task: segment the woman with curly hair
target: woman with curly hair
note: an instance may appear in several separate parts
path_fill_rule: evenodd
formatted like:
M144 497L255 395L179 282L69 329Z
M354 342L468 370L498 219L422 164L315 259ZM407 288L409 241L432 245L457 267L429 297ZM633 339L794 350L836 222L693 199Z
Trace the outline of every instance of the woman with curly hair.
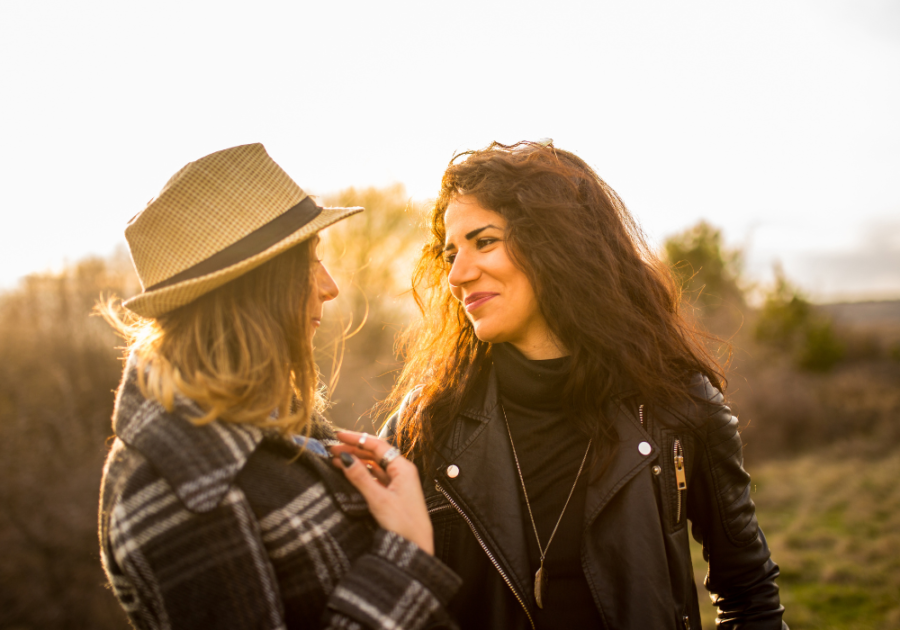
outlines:
M440 194L430 216L431 234L415 270L412 288L423 317L405 336L406 365L386 406L395 410L381 433L419 466L434 530L436 555L463 578L463 585L448 607L464 628L700 628L699 608L688 542L688 520L710 566L705 584L718 608L720 628L782 629L782 609L774 580L779 575L757 522L742 461L737 422L723 400L724 379L714 358L704 348L703 337L679 312L680 293L668 268L648 248L635 222L616 193L580 158L547 142L498 145L456 156L444 174Z

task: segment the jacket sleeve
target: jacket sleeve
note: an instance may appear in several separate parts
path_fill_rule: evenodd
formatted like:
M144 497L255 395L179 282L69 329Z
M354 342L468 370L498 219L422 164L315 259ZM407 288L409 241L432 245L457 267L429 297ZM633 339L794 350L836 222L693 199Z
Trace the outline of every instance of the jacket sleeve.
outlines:
M221 504L206 513L191 512L183 506L164 480L155 480L114 501L107 513L101 513L101 556L110 584L134 627L140 630L209 628L238 630L284 628L284 613L277 580L259 537L254 516L238 488L230 490Z
M390 629L395 628L457 628L445 609L448 601L461 584L460 578L436 558L422 551L418 546L395 533L380 529L376 532L370 552L357 558L351 569L341 580L329 598L324 625L329 628L347 628L350 620L364 628Z
M201 514L186 509L163 480L135 486L135 491L117 499L101 516L101 548L104 566L115 594L137 629L281 629L286 627L282 588L263 540L285 535L281 527L265 530L265 524L258 522L239 485L233 487L217 507ZM291 531L303 533L282 545L278 552L296 553L294 566L303 574L291 579L292 597L324 598L319 628L455 628L444 606L460 585L460 579L440 561L420 550L415 544L394 533L376 529L370 549L348 562L327 531L327 521L346 517L337 509L313 505L309 512L293 514Z
M764 536L758 525L753 501L750 497L750 477L743 467L742 447L737 420L723 401L723 395L704 378L702 396L709 403L697 406L696 415L691 419L696 429L696 459L687 498L688 516L692 523L692 535L702 544L704 558L709 564L705 585L718 609L717 628L735 630L779 630L787 627L782 620L783 610L775 580L779 574L778 566L773 562Z

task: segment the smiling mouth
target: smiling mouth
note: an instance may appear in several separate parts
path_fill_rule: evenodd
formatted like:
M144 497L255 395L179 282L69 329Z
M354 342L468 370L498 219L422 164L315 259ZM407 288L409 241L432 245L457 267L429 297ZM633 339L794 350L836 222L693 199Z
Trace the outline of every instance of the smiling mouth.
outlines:
M466 311L470 313L478 308L491 299L499 295L498 293L477 292L479 293L474 293L466 297L464 301Z

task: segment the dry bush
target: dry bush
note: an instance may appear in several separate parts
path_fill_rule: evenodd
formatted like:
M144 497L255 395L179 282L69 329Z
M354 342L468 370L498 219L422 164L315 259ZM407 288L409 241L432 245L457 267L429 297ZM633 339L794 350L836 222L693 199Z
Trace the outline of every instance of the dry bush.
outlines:
M107 325L89 314L101 291L113 289L125 294L134 290L134 278L127 269L131 264L120 258L109 263L91 258L60 274L42 274L25 277L18 289L0 297L0 521L0 546L5 552L0 568L0 627L35 628L115 628L125 626L124 616L113 596L104 588L105 578L100 567L97 536L97 505L102 466L107 450L114 391L122 369L116 358L116 339Z
M755 343L748 333L735 338L735 355L729 374L728 398L740 420L747 459L755 461L775 457L787 457L835 444L861 440L877 453L889 450L900 438L900 363L884 356L856 360L846 359L827 373L797 370L793 353Z
M317 358L326 383L333 379L335 354L340 354L341 328L360 329L346 340L339 382L330 393L333 405L329 416L340 426L370 431L374 428L368 411L390 391L396 373L402 366L396 359L393 346L396 334L408 323L415 310L411 296L407 293L413 264L424 237L420 219L423 208L410 202L402 185L398 184L387 188L348 189L325 199L326 205L361 205L367 210L322 232L324 250L321 255L340 286L342 292L335 302L326 305L325 320L316 338Z

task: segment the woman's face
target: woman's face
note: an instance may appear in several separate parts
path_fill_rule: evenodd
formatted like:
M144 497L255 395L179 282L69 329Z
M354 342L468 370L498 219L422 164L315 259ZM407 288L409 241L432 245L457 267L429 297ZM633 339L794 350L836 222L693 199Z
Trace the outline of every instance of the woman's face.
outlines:
M461 302L478 338L483 341L492 343L509 342L530 359L554 358L564 354L541 313L535 292L525 273L514 264L509 254L505 238L506 220L499 214L481 206L475 198L463 195L457 197L449 203L444 216L446 238L444 246L444 258L449 267L448 280L452 295Z
M315 236L315 241L312 248L313 282L313 288L308 303L308 315L311 321L312 335L321 324L325 302L332 300L338 295L339 291L338 287L317 254L319 238Z

